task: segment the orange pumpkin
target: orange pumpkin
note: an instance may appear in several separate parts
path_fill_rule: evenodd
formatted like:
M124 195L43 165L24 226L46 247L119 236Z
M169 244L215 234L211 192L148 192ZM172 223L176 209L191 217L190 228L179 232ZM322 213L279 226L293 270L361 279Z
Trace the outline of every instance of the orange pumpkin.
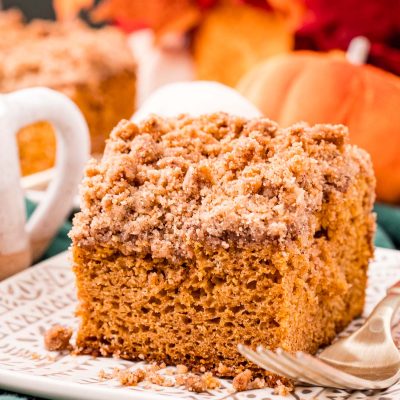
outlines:
M350 133L350 141L365 149L371 154L377 179L377 195L379 200L390 202L400 202L400 78L370 65L353 65L344 58L321 53L300 51L274 57L254 68L243 77L237 87L240 92L257 106L265 115L283 126L287 126L299 121L305 121L311 124L322 123L340 123L348 126Z

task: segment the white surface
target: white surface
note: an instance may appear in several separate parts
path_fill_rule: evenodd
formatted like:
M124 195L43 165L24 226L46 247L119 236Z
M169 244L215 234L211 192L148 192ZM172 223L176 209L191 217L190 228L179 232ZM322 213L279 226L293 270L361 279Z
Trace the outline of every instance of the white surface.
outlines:
M169 84L162 87L151 95L134 115L132 120L137 123L152 114L156 114L161 116L170 117L185 113L194 116L222 111L235 115L249 118L262 117L261 112L249 101L242 96L235 90L220 83L208 81L196 81L192 82L182 82Z
M161 387L152 385L148 390L143 383L131 388L120 386L116 380L102 381L98 380L98 374L101 369L109 371L115 366L136 368L144 364L108 358L95 358L84 356L57 355L55 360L49 361L47 357L56 353L48 353L43 347L43 332L55 323L76 327L78 322L73 315L76 306L74 278L67 253L63 253L0 283L0 387L6 389L51 399L78 400L144 400L159 399L170 400L185 399L198 400L213 399L240 400L249 399L258 400L267 399L286 400L294 398L303 400L354 399L376 399L395 400L400 398L400 382L386 391L350 392L312 387L297 387L295 393L286 397L281 397L273 394L271 389L265 389L232 394L228 390L232 387L228 380L221 380L223 388L203 394L192 393L180 388ZM376 249L376 261L371 264L369 272L370 282L367 292L366 313L384 296L386 288L398 280L400 268L400 253L392 250ZM357 319L343 334L348 333L361 324L363 319ZM394 333L398 340L400 332L400 326L395 326Z

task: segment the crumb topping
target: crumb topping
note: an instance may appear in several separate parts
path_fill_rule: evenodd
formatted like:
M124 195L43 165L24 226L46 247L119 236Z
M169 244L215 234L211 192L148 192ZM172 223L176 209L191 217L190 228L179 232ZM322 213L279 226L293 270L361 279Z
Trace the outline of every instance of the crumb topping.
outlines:
M366 153L347 143L348 130L342 125L318 125L311 127L302 123L283 130L273 122L264 118L249 120L221 113L194 118L183 115L176 118L150 117L138 126L128 121L122 121L112 132L102 160L89 162L81 191L82 210L75 218L71 236L75 246L89 247L99 245L111 247L126 255L135 253L150 254L154 258L164 258L174 261L193 258L194 245L231 247L271 241L278 246L297 241L304 244L310 240L318 227L318 213L329 197L337 192L345 192L356 175L364 172L370 176L370 159Z
M45 332L44 339L44 343L46 350L53 351L57 351L70 350L71 348L70 341L73 332L71 328L65 327L60 325L56 325L51 328Z
M92 29L80 21L62 22L54 22L43 20L35 20L26 25L23 21L21 14L13 10L6 12L0 12L0 51L1 55L0 72L0 92L6 92L33 86L45 86L66 91L69 86L81 83L88 84L97 82L110 76L116 72L133 69L135 64L125 37L118 29L111 27Z

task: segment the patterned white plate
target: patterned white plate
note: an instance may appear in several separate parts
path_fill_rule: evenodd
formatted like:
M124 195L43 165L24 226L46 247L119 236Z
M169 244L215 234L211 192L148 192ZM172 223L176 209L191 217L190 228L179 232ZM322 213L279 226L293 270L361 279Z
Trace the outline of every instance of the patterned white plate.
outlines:
M56 355L47 352L43 346L43 332L55 323L77 327L77 322L73 312L76 304L74 278L67 253L63 253L0 283L0 388L51 399L102 400L110 400L114 398L120 400L158 400L188 399L195 400L217 399L242 400L246 399L261 400L296 399L301 400L332 400L372 398L378 400L400 399L400 383L384 391L354 392L313 387L297 387L295 392L286 397L277 396L269 389L232 393L230 381L222 380L222 388L201 394L194 394L182 388L169 388L156 386L146 387L142 384L132 388L122 387L116 380L100 381L98 377L99 370L103 369L107 372L115 367L139 366L144 364L112 359L83 356ZM367 290L366 315L385 293L385 289L400 278L400 252L391 250L377 249L375 262L370 266L370 283ZM362 323L362 319L358 319L346 330L346 334ZM400 338L400 325L393 328L396 339Z

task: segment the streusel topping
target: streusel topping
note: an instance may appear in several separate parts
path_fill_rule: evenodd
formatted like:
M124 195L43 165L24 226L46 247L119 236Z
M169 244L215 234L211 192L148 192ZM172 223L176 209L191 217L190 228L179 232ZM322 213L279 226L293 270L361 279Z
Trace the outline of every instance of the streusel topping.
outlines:
M193 118L183 115L176 118L151 117L138 125L124 120L113 130L102 161L90 161L82 187L82 210L75 218L71 236L76 246L88 247L100 245L119 250L124 254L140 253L174 260L192 258L194 245L230 247L272 241L279 245L292 241L303 243L311 239L319 224L318 213L329 197L337 192L345 192L356 175L370 169L370 158L365 152L347 143L348 130L342 125L318 125L311 127L305 124L298 124L282 130L273 122L264 118L249 120L220 113Z
M71 85L96 83L118 72L132 69L134 64L133 58L124 34L114 27L107 27L99 29L91 29L82 22L77 21L67 22L54 22L43 20L35 20L26 25L23 21L21 14L16 11L0 12L0 93L33 86L44 86L64 90Z

